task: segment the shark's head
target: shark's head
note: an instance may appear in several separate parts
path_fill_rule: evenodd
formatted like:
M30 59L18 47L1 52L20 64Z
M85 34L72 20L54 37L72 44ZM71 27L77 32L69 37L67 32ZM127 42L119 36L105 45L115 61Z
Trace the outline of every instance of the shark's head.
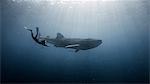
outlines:
M101 44L102 44L102 40L92 40L90 44L92 44L93 47L97 47L98 46Z
M81 42L80 50L81 48L81 50L85 50L97 47L98 46L101 44L102 44L102 40L89 39L85 39L85 40Z
M98 47L101 43L102 45L102 40L96 40L96 44Z

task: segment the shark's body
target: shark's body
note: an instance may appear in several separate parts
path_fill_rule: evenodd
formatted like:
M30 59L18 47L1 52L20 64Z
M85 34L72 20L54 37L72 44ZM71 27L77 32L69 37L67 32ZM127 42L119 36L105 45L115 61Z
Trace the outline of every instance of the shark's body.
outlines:
M41 41L45 40L46 44L45 45L48 43L52 44L56 47L70 48L75 49L75 52L78 52L80 50L86 50L94 48L98 46L102 43L102 40L88 39L73 38L65 38L61 33L57 33L57 37L56 38L42 37L40 35L39 40L43 40Z
M65 38L62 34L58 33L57 32L57 37L55 38L51 38L45 37L47 38L40 38L43 39L48 43L49 43L53 44L55 47L59 47L70 48L75 49L75 52L78 52L80 50L86 50L94 48L98 46L102 43L102 40L88 39L73 38Z

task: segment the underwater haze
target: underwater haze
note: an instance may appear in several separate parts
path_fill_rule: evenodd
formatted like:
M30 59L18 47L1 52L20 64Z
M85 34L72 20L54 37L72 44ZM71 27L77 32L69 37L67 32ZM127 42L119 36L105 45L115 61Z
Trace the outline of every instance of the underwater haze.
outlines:
M149 7L148 0L129 0L125 1L121 0L93 0L95 1L89 0L85 2L81 0L43 0L1 0L2 5L2 14L1 12L2 19L1 23L2 27L2 40L1 38L2 46L2 82L75 82L86 83L109 82L129 82L149 83L149 19ZM73 49L58 48L51 45L48 47L44 47L36 43L32 38L30 32L24 29L24 26L35 30L35 27L39 27L41 35L44 36L50 35L50 38L55 38L58 32L62 33L66 38L90 38L102 40L103 42L101 45L93 49L85 50L80 50L79 52L75 53Z

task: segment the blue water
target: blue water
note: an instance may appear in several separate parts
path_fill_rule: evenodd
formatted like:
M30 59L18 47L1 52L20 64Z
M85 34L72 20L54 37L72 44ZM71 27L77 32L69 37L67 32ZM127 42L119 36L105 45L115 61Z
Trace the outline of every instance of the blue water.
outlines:
M149 34L148 29L149 23L148 2L143 0L129 1L121 1L93 3L79 4L69 4L61 6L55 4L50 5L50 3L44 2L17 2L9 0L3 0L2 3L2 43L2 81L5 82L83 82L121 82L148 82L149 76L148 60L149 54L149 37L148 39ZM24 29L24 27L28 27L34 30L37 25L40 29L40 31L43 36L49 35L51 37L56 37L56 33L59 32L63 34L67 38L89 38L100 39L103 41L102 45L90 50L80 51L76 53L72 49L57 48L52 45L47 48L35 43L31 37L29 32Z

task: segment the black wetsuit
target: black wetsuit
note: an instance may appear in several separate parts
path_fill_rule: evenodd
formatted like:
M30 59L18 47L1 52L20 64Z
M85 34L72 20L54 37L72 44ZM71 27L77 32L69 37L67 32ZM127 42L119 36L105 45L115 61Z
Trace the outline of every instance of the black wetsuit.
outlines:
M31 31L31 35L34 40L39 44L44 45L42 46L47 46L48 47L46 44L45 40L43 40L39 41L38 35L39 33L39 29L40 28L36 27L36 31L37 33L35 37L34 38L33 31L30 29L27 30Z

